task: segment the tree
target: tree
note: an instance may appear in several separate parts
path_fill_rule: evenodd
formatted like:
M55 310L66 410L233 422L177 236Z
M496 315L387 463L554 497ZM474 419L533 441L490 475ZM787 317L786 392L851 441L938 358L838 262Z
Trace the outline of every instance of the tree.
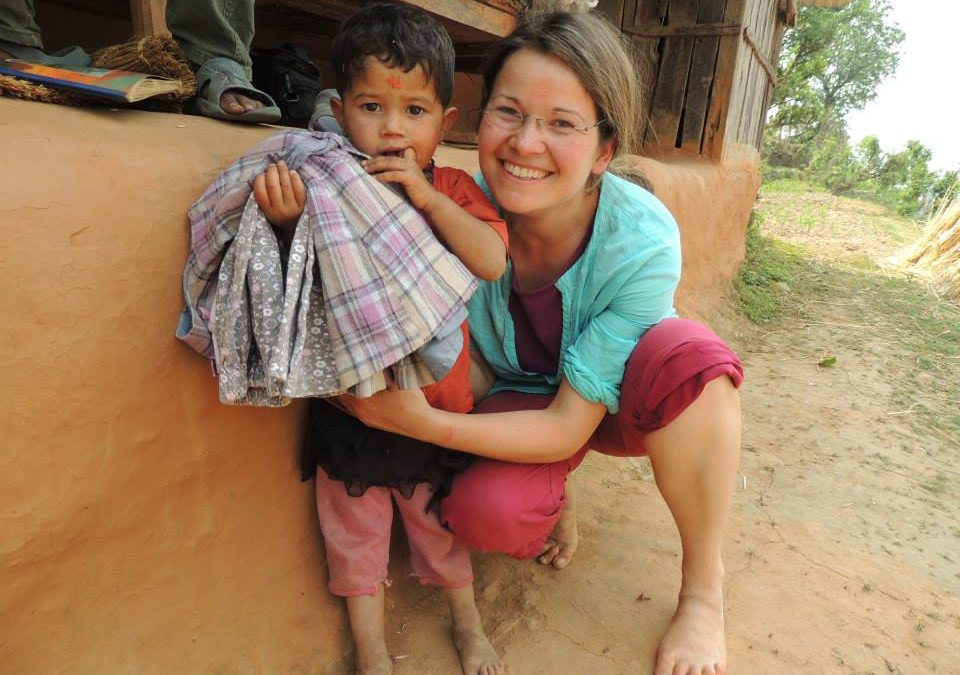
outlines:
M809 7L800 8L795 28L786 33L778 69L778 84L774 90L771 108L774 112L767 126L768 135L774 139L790 139L803 144L812 143L826 127L844 119L848 112L862 108L875 97L877 87L882 80L895 72L899 62L899 49L905 34L888 20L889 5L887 0L853 0L841 9Z
M923 204L924 197L932 194L932 189L938 177L929 169L928 164L932 156L931 151L918 141L910 140L902 151L889 155L883 165L878 180L880 187L896 194L898 212L907 217L915 217L930 204Z

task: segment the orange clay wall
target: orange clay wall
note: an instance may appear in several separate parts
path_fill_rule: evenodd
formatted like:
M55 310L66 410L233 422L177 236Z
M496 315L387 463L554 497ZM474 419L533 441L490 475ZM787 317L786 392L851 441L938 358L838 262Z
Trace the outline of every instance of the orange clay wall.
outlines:
M172 336L181 304L180 277L188 245L185 211L226 164L271 131L185 116L126 111L93 111L0 99L0 257L3 346L0 420L0 669L5 675L203 673L341 673L348 651L341 605L327 594L325 569L309 484L298 481L296 442L301 405L278 410L222 407L208 363ZM725 288L742 255L744 229L757 185L755 164L729 168L700 163L670 165L644 161L656 189L679 218L685 236L684 298L718 297L712 290ZM469 152L444 150L440 160L473 169Z

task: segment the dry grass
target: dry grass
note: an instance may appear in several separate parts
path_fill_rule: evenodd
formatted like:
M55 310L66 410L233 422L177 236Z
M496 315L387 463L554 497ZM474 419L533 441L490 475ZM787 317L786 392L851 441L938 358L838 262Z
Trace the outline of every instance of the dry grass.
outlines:
M931 217L918 242L907 254L903 264L904 268L922 275L928 279L930 286L940 297L950 300L960 300L960 194L954 194L951 199L945 200L941 206Z

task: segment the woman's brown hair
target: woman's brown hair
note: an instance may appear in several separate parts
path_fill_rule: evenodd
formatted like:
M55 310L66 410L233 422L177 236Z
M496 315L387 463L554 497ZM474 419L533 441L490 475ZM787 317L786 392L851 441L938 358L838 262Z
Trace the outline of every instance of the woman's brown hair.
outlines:
M641 85L630 49L619 31L596 12L529 12L524 15L513 32L494 46L484 69L482 105L486 105L497 77L509 57L520 50L527 49L558 59L574 71L584 88L594 101L598 118L604 122L598 127L602 141L616 141L615 155L637 153L641 126Z

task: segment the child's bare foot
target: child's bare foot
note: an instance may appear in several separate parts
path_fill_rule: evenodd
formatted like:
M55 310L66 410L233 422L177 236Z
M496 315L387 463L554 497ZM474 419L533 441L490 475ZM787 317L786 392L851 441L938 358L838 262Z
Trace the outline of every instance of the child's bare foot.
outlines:
M453 638L454 644L460 655L461 668L464 675L501 675L505 672L503 664L484 632L475 601L472 585L461 588L447 588L443 589L449 604L453 626Z
M503 664L480 626L464 628L454 628L453 633L454 644L460 655L461 667L464 675L501 675L504 671Z
M572 481L568 481L566 488L566 496L567 502L556 525L546 543L543 552L538 556L538 560L541 564L550 565L557 569L562 569L569 564L578 547L579 541L575 503L576 491Z
M696 595L681 595L675 613L658 649L655 675L672 675L676 673L695 673L699 675L725 675L727 670L722 594Z

